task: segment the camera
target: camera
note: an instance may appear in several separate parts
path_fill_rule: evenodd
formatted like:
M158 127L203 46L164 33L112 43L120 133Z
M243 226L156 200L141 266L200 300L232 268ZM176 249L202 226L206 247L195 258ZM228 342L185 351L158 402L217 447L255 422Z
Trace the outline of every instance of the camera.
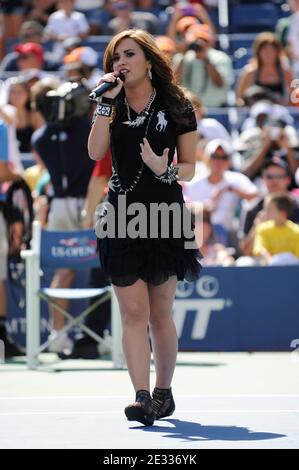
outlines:
M68 126L73 118L77 118L85 116L89 113L91 106L88 97L90 90L81 83L67 82L59 86L57 90L49 90L43 98L43 113L47 121L51 123L61 124Z
M281 132L281 128L279 127L275 127L270 126L272 127L268 127L269 131L269 136L270 140L275 141L277 141L279 139Z
M266 125L268 129L269 133L269 137L271 141L278 141L281 135L281 133L282 129L286 126L280 121L275 119L270 118L266 121Z
M203 51L205 48L203 44L200 40L196 40L188 45L188 50L192 50L196 52L197 53Z

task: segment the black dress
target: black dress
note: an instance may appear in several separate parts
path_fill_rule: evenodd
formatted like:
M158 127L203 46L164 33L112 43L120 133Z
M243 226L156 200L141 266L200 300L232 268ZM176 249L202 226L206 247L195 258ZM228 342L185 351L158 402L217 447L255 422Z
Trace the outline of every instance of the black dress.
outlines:
M202 257L196 246L190 214L185 221L182 214L185 207L180 184L176 180L169 184L160 182L149 168L142 161L140 144L146 136L153 151L158 155L162 155L165 148L169 148L169 164L173 161L177 136L197 129L196 120L191 105L184 114L188 124L177 126L171 119L161 98L157 95L149 110L149 114L143 124L137 127L129 126L125 104L119 118L112 126L110 143L112 156L113 173L109 183L107 202L102 205L100 215L96 229L101 264L109 280L117 286L128 286L141 279L156 286L166 281L171 275L176 275L178 279L191 281L197 279L201 266L198 260ZM153 234L153 218L150 213L151 208L165 202L167 206L175 202L181 216L178 220L169 210L169 233L162 232L165 227L165 214L161 217L155 218L156 229ZM147 215L137 225L138 236L123 232L124 225L128 228L136 215L140 214L139 208L130 215L126 214L130 204L142 203ZM107 232L109 213L114 215L113 220L117 220L115 234L99 237L99 226ZM130 108L130 116L132 121L139 115ZM123 223L122 228L118 231L120 218ZM193 241L191 247L187 248L185 243ZM187 237L185 225L189 222Z

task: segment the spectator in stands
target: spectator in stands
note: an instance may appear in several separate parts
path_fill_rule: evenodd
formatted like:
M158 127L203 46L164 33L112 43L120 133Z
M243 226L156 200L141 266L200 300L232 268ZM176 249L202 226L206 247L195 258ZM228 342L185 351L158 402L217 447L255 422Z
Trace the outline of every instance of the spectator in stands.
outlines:
M186 34L186 40L189 45L189 50L183 55L181 55L181 82L183 86L198 96L201 100L204 106L211 107L219 107L227 105L227 95L233 78L233 74L231 61L227 54L210 46L213 41L213 33L204 25L195 25L189 27Z
M17 181L21 179L20 173L11 170L9 163L8 146L8 134L7 127L3 121L0 121L0 340L4 342L5 352L5 357L8 358L23 355L22 351L16 346L8 336L6 331L7 301L7 294L5 284L7 277L8 253L9 249L8 244L8 236L7 215L5 212L3 203L4 195L2 191L2 184L13 181Z
M41 44L34 43L25 43L16 45L15 50L18 54L17 61L19 71L30 70L30 69L43 70L44 60L44 50Z
M150 12L156 15L161 11L161 7L157 1L155 0L135 0L135 3L136 11L141 11Z
M287 48L288 54L292 62L293 71L296 78L298 77L299 71L299 49L298 45L299 33L299 0L291 0L291 8L293 13L290 17L290 19L287 36Z
M87 37L89 33L89 26L84 14L74 11L74 0L62 0L58 2L58 10L49 16L48 22L44 32L47 39L54 41L53 51L55 55L56 60L61 60L64 54L63 41L68 37L79 37L83 39Z
M187 29L192 25L196 24L200 24L199 20L194 16L183 16L180 14L177 19L172 16L171 17L169 25L167 32L167 36L175 42L177 52L185 52L187 46L185 36Z
M1 0L1 10L3 15L4 23L4 35L5 39L9 39L18 37L19 31L24 20L25 15L26 11L26 8L24 0Z
M25 82L18 78L13 78L10 83L8 100L9 104L13 106L16 111L16 136L18 143L19 151L22 153L27 153L31 151L31 137L34 129L33 126L32 115L30 109L30 94L26 82Z
M293 197L291 193L288 191L291 181L290 171L286 162L279 158L274 158L265 163L262 175L267 194L272 194L279 193L288 195L292 200L294 208L291 216L291 220L299 225L299 198ZM264 209L266 195L263 195L257 202L254 201L253 205L249 205L242 215L241 213L242 226L240 232L240 245L242 253L247 256L253 256L253 243L255 236L255 230L258 223L266 220L266 215Z
M207 142L216 139L224 140L231 144L232 141L231 136L223 125L216 119L208 117L208 110L204 107L202 102L198 96L191 92L187 90L186 95L188 97L192 104L195 112L198 125L197 129L200 136L203 139Z
M47 121L49 116L49 104L46 94L49 88L41 86L35 97L36 108L43 116L47 124L33 133L32 142L33 147L41 158L49 172L54 193L49 214L48 225L48 230L76 230L82 228L81 212L83 208L89 180L93 169L93 162L89 159L86 144L90 128L90 120L87 115L77 116L66 116L63 127L57 123ZM51 284L52 287L69 287L74 279L74 271L67 269L61 269L56 272ZM50 338L55 340L58 331L64 327L64 317L55 309L51 309L53 328ZM71 342L65 334L51 345L51 350L58 352L71 348ZM57 300L61 306L67 307L68 302Z
M258 103L252 108L253 116L255 116L257 123L255 128L245 130L241 135L238 142L239 148L242 152L242 156L241 171L251 179L255 180L260 177L262 168L267 160L271 159L274 155L278 156L287 162L293 177L299 164L298 156L299 144L297 133L292 124L292 118L284 107L277 105L271 105L263 103Z
M245 106L249 107L250 108L255 104L260 101L267 101L273 103L277 102L276 101L275 97L273 94L269 89L262 87L258 85L251 85L245 92L243 98Z
M230 254L230 250L226 248L223 244L217 242L217 237L214 232L213 226L211 220L211 212L206 209L202 211L202 216L199 216L195 224L195 235L197 243L200 249L201 253L203 257L200 263L204 266L229 266L233 265L235 260Z
M167 56L168 60L172 63L173 57L176 51L176 46L175 41L167 36L163 35L156 37L156 43L159 49Z
M254 255L262 258L264 264L270 265L299 264L299 226L291 221L290 217L293 207L291 199L287 194L277 194L267 195L265 206L267 221L257 224L253 251Z
M187 98L191 101L196 117L197 124L198 138L196 157L196 161L195 174L191 182L185 182L186 185L193 184L196 179L200 178L208 172L208 160L205 153L205 147L211 140L218 139L226 141L231 145L232 140L230 135L223 125L218 121L216 119L205 117L206 112L207 112L198 96L188 90L186 93Z
M167 30L167 35L171 38L177 43L178 51L185 52L186 50L185 34L190 26L196 24L203 24L207 25L212 32L215 33L215 28L213 23L205 7L201 5L193 3L194 4L183 4L177 3L173 8L173 12L170 18Z
M0 119L4 121L7 126L8 132L8 155L10 165L16 172L21 173L23 169L20 156L19 145L17 138L16 133L18 122L18 113L17 109L11 102L11 97L13 97L14 102L16 105L14 94L10 94L10 85L7 89L8 93L1 94L0 115ZM12 83L15 79L11 79Z
M146 31L152 34L157 34L159 30L158 25L158 19L154 14L147 12L134 11L134 4L132 0L110 0L110 10L114 16L108 23L107 34L115 35L122 31L133 28L138 28Z
M286 105L291 105L290 99L290 95L292 91L291 83L293 79L293 75L288 63L288 61L279 42L274 34L269 32L259 33L253 45L254 56L249 63L243 70L238 83L236 92L237 102L240 106L244 105L244 95L247 89L253 85L258 85L269 90L276 95L277 102Z
M90 34L95 35L102 34L104 30L104 27L108 20L109 20L110 16L108 12L105 8L105 0L75 0L75 10L83 14L86 18L88 22L90 29Z
M0 73L10 71L12 72L19 71L24 67L24 63L21 62L27 59L22 58L25 53L26 55L34 53L38 56L37 63L35 63L33 68L39 68L46 71L54 71L58 70L60 63L54 60L52 53L48 51L44 51L42 46L43 38L43 28L37 21L27 21L22 24L19 35L20 43L13 52L6 54L0 65ZM22 46L26 44L25 51L27 51L22 54ZM38 44L37 48L31 44ZM40 56L43 60L38 60ZM28 43L32 45L28 47ZM20 61L19 61L21 54L22 56Z
M28 12L27 13L26 18L29 20L33 20L37 22L44 27L47 24L49 16L56 11L56 5L57 1L55 0L30 0L30 8Z
M63 42L63 46L65 53L65 55L71 53L72 51L73 50L82 46L83 46L82 39L78 37L74 36L76 37L70 37L66 38Z
M95 88L98 82L98 78L101 73L101 71L97 68L99 60L97 52L91 47L86 46L76 48L66 55L63 60L64 64L64 69L66 73L68 80L75 81L79 81L84 79L84 83L87 87L91 89Z
M227 231L233 230L233 224L234 214L241 200L252 200L258 195L258 191L255 185L244 175L238 172L229 171L231 164L232 149L226 141L217 140L213 140L207 144L205 151L209 161L209 174L198 179L194 183L184 186L184 194L190 201L202 203L206 209L210 210L212 214L211 218L213 225L217 225L223 228Z
M289 28L292 21L293 14L297 11L299 10L299 1L297 0L288 0L287 3L292 14L288 16L285 16L279 19L276 25L275 30L277 36L279 41L282 46L286 51L289 57L291 58L291 55L288 50L288 40Z
M242 124L241 131L243 132L249 129L262 129L271 115L273 111L273 103L267 100L262 100L255 103L250 107L250 111L249 115ZM290 119L292 119L290 115Z

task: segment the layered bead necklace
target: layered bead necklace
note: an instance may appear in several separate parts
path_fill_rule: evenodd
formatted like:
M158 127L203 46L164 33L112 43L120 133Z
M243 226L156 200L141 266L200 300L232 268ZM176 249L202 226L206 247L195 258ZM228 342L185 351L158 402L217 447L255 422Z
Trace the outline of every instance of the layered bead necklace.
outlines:
M144 123L146 119L149 114L149 110L156 96L156 89L154 88L152 93L146 106L142 112L138 114L136 118L133 120L131 119L130 108L128 104L127 99L125 99L125 105L126 103L128 121L126 121L122 124L126 124L130 127L138 127Z

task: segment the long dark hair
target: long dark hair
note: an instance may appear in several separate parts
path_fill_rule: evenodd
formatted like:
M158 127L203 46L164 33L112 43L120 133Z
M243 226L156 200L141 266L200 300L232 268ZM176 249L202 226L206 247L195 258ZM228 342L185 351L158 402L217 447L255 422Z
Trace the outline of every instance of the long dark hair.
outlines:
M166 107L176 125L186 124L182 114L185 110L190 109L190 103L187 99L182 88L178 86L175 80L173 72L167 57L161 52L157 46L153 37L148 33L140 29L131 29L122 32L114 36L106 48L103 61L105 74L113 71L113 58L118 45L123 39L130 38L134 40L143 50L146 58L151 63L152 83L162 98ZM115 117L117 117L118 108Z
M262 48L266 45L271 45L275 49L277 54L276 63L276 67L282 67L282 60L284 53L280 43L274 33L268 32L261 32L256 38L253 47L254 52L254 56L252 60L253 63L256 63L259 69L262 67L261 52Z

